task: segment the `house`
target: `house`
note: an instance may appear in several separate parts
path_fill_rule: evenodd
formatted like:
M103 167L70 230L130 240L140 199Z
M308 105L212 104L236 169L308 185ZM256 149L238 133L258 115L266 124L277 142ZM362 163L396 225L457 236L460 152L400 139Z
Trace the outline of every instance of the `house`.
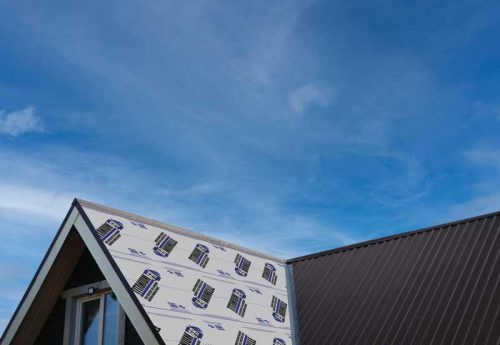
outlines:
M128 344L232 345L409 344L500 344L500 212L401 234L288 260L281 259L183 229L85 201L76 199L73 203L26 293L2 336L0 344L38 344L119 345Z

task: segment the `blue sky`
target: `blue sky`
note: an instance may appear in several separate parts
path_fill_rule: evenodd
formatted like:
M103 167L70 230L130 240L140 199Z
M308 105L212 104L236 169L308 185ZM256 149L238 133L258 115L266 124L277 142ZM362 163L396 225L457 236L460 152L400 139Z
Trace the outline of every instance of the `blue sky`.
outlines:
M0 332L5 326L75 196L161 220L287 258L381 236L500 209L500 15L500 3L493 1L420 1L414 4L401 1L179 1L88 1L77 4L64 1L17 1L0 2L0 282Z

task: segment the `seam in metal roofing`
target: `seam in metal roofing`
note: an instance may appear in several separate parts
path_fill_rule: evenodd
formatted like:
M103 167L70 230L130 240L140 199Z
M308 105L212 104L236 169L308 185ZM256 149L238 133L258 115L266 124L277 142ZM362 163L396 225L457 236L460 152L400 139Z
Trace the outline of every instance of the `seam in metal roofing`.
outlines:
M301 344L397 345L401 344L418 345L436 344L479 345L499 345L500 338L500 212L486 215L384 238L290 260L293 267L300 338Z
M483 345L500 345L500 212L493 213L377 239L284 261L274 257L174 226L85 201L75 199L69 213L74 214L71 221L66 218L0 342L12 336L22 320L17 314L23 315L37 291L30 291L41 284L47 264L44 262L58 253L52 253L55 242L59 247L70 226L78 231L98 262L114 290L118 289L120 302L126 302L126 310L132 312L145 337L153 336L159 344L178 344L186 337L197 338L205 343L222 345L242 342L279 345L289 344L410 345ZM240 302L231 304L234 293Z

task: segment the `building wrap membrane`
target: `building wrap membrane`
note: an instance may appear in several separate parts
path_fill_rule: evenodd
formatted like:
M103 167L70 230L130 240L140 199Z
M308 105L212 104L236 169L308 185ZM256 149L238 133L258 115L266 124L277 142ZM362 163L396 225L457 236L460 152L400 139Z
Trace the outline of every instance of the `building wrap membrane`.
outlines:
M201 236L192 236L174 227L156 226L88 207L83 207L95 230L153 324L166 344L196 345L200 344L227 345L252 345L257 344L292 345L285 263L280 260L237 247L206 239Z

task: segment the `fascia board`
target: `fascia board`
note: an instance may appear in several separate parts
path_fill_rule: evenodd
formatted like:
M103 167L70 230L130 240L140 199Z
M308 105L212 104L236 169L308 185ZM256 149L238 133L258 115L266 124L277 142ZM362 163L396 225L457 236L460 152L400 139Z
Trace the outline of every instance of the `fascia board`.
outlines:
M35 275L9 323L6 328L0 342L1 345L10 344L31 306L48 274L68 235L79 215L79 211L73 205L68 212L56 236L50 246Z

